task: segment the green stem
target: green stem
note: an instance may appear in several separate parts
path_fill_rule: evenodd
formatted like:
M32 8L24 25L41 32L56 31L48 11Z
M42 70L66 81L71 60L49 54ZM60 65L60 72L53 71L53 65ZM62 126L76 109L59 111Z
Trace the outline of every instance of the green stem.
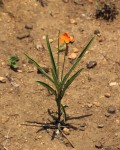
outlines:
M57 65L58 69L57 67L58 73L58 80L59 78L59 52L60 52L59 48L60 44L59 46L60 35L60 31L59 30L58 37L58 54L57 61Z
M65 60L66 57L65 57L68 53L68 44L66 42L66 49L64 55L64 59L62 69L61 80L62 82L64 69L65 63L66 58Z
M57 121L60 122L61 118L61 114L62 116L61 111L61 98L59 98L59 95L57 99L56 98L57 103L58 115Z

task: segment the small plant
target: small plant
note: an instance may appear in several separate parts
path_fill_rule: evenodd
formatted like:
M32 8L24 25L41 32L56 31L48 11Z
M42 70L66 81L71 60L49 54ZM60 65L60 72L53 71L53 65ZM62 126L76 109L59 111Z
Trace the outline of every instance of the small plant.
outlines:
M71 68L70 68L66 74L64 74L65 63L67 52L68 54L69 44L72 42L70 36L66 33L65 33L61 35L59 33L58 38L58 53L57 62L55 62L55 60L53 56L52 50L50 45L48 36L46 36L46 41L48 49L51 62L52 67L51 70L51 76L43 70L41 66L39 66L39 64L26 54L25 54L28 59L36 66L39 71L43 73L46 78L55 86L53 87L46 83L42 81L37 81L38 84L40 84L46 88L55 96L55 100L57 107L57 116L56 123L58 123L65 122L67 118L66 117L66 111L65 109L66 107L67 106L62 104L62 99L66 91L70 85L76 78L81 72L84 69L82 68L80 69L75 73L71 76L70 76L71 74L86 52L91 44L94 38L94 37L92 38L75 61ZM60 61L59 63L60 53L60 48L62 44L64 44L66 45L66 49L64 53L64 58L63 63L61 68L60 66ZM64 120L61 120L61 116L63 116Z
M109 3L110 4L104 3L106 2L99 4L97 1L96 5L96 9L97 7L96 12L96 19L102 18L103 19L109 21L114 21L112 20L116 19L116 15L118 15L118 10L117 12L115 4Z
M12 69L15 71L17 71L18 67L17 63L19 60L18 56L11 56L8 61L11 68Z

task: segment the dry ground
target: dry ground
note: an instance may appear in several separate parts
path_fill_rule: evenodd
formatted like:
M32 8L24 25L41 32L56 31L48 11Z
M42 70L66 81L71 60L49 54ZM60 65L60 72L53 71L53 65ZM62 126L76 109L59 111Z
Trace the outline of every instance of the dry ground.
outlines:
M47 112L48 108L55 111L56 108L53 96L48 96L46 89L39 85L39 86L34 82L37 80L45 80L44 76L37 74L32 64L29 64L23 53L27 53L40 63L50 67L49 59L44 37L47 33L53 41L52 44L54 54L56 57L56 46L57 44L56 39L59 29L62 33L67 32L75 37L75 43L71 47L77 47L80 53L85 45L90 39L96 29L100 30L101 36L96 36L96 37L88 52L82 60L78 67L85 67L85 69L82 73L70 87L64 98L64 103L68 105L67 113L73 117L89 114L93 114L91 116L78 119L71 120L68 122L76 124L79 128L81 123L86 123L86 127L84 131L81 131L81 127L78 131L71 130L68 137L71 141L77 150L96 150L95 143L101 142L104 150L109 146L109 150L120 150L120 18L119 14L113 22L107 22L103 20L96 20L94 15L95 13L95 1L91 2L87 0L81 0L81 4L75 4L73 0L72 0L65 4L62 0L48 0L47 5L41 6L40 2L35 0L4 0L5 4L5 8L0 8L0 76L6 78L6 83L0 83L0 150L5 145L6 137L9 131L7 143L8 150L70 150L72 147L67 147L60 141L56 139L52 141L48 133L44 131L37 133L38 127L24 126L20 124L24 123L27 120L43 122L50 118ZM16 55L20 57L19 66L20 72L15 72L8 67L8 58L13 55ZM92 69L86 69L86 63L91 60L97 61L97 66ZM106 114L109 106L114 106L116 110L115 114ZM28 34L29 31L30 36L21 40L16 38L22 34ZM25 24L32 24L34 28L30 30L25 29ZM120 0L115 0L111 2L114 2L120 11ZM43 44L45 49L36 50L35 46ZM14 81L13 85L6 77L6 75L11 77ZM71 64L68 59L66 69L71 66ZM76 23L70 23L70 19L74 19ZM105 95L107 94L111 96L108 99ZM101 129L97 127L101 125Z

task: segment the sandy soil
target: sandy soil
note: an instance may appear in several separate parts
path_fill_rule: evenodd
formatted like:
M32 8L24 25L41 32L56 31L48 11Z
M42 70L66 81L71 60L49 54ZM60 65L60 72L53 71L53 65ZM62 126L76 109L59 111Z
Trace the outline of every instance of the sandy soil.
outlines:
M37 72L33 65L28 62L24 55L25 52L41 64L50 68L51 67L44 37L47 33L53 41L51 44L55 57L57 54L56 50L57 42L57 37L59 29L62 33L66 32L75 37L75 41L74 43L70 48L69 54L74 46L80 51L77 53L77 57L83 48L93 35L95 30L100 30L100 35L96 37L89 50L77 68L84 67L85 69L66 92L63 102L70 107L66 110L70 117L82 116L78 119L67 120L68 122L78 127L78 130L70 130L70 135L67 136L74 146L76 150L96 150L99 146L104 150L120 150L120 18L119 14L113 22L107 22L103 20L95 20L95 0L90 1L78 0L72 0L65 3L61 0L35 1L37 0L4 0L4 8L0 7L0 77L4 77L5 83L0 83L0 150L69 150L74 149L69 146L67 146L61 141L57 139L51 140L50 135L45 131L43 131L36 133L39 129L39 127L21 125L26 121L36 121L45 123L50 117L48 114L48 108L51 110L56 111L56 107L53 96L49 96L47 90L41 86L36 84L36 80L47 80L41 74L37 74ZM19 71L15 72L11 70L8 64L8 58L16 54L20 59L18 63L19 67ZM86 68L86 64L90 61L96 61L97 65L92 69ZM117 7L120 11L120 0L111 0ZM72 65L67 58L67 62L66 71ZM110 106L113 108L114 113L109 113L107 112ZM24 25L28 25L33 29L26 29ZM44 49L40 49L41 45L43 45ZM83 125L85 122L85 127L79 127ZM90 114L93 114L86 117L84 116ZM23 39L19 39L22 35Z

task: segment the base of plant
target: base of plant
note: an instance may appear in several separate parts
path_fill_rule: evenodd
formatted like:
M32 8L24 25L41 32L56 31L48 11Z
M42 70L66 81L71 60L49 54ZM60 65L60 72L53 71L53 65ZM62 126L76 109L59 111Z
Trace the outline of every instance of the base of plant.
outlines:
M66 145L68 146L68 145L72 147L73 148L74 148L73 144L71 142L68 138L67 136L63 131L64 128L73 129L73 130L77 130L77 127L74 126L68 123L64 123L63 121L59 121L57 120L53 121L47 120L50 122L43 123L35 121L27 121L23 124L21 125L31 126L35 126L41 128L35 133L37 133L44 130L45 131L51 136L51 140L55 139L56 138L60 140Z

